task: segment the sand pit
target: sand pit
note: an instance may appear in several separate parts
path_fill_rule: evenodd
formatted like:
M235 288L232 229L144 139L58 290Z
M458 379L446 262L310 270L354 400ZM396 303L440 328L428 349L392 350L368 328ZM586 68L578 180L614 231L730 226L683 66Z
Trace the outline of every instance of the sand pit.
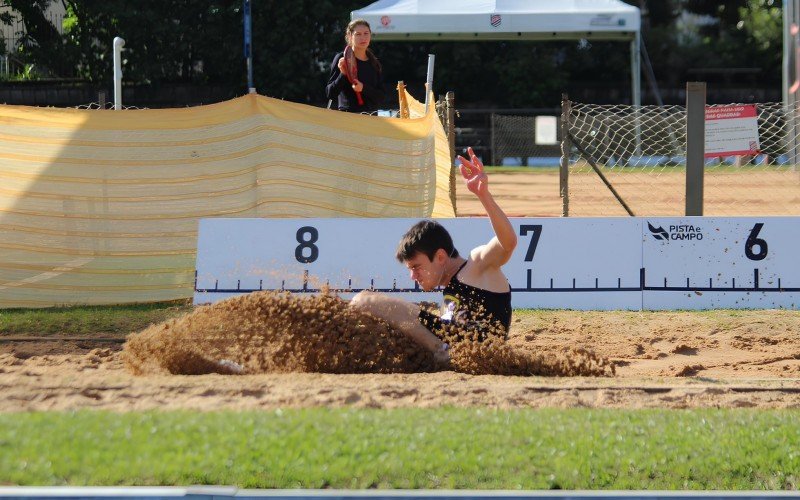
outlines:
M377 408L453 406L522 407L670 408L719 407L800 408L800 311L753 311L663 312L601 312L545 311L515 315L505 352L528 354L527 359L550 360L551 367L560 368L553 360L575 360L575 349L613 363L616 375L556 377L499 375L502 365L488 365L492 370L478 371L469 364L480 357L467 351L458 371L433 366L425 354L413 349L393 332L365 324L335 342L286 335L265 344L268 334L229 338L224 331L210 331L194 346L192 337L167 335L164 326L143 331L140 339L153 353L164 354L170 345L183 348L172 352L169 363L147 364L160 356L140 358L141 375L134 375L123 351L124 336L99 335L77 339L74 335L51 337L11 337L0 332L0 411L44 411L95 408L115 411L193 409L203 411L227 409L266 409L323 406L348 406ZM557 175L510 174L491 176L497 199L509 214L520 216L558 216L561 210ZM232 358L251 370L249 374L173 375L170 369L193 367L200 373L216 366L213 360ZM482 215L480 204L458 183L458 211L465 216ZM231 314L229 324L247 322L247 318ZM339 353L321 360L312 353ZM361 344L349 343L362 332ZM318 348L295 351L300 346ZM597 215L609 215L605 207ZM273 357L258 357L268 351Z
M800 311L757 311L665 312L600 312L544 311L516 315L507 344L514 350L548 357L583 348L615 363L615 377L561 377L476 375L454 371L337 374L304 372L274 372L243 375L172 375L164 372L148 375L134 375L125 367L122 338L97 337L65 340L0 336L0 411L99 409L122 411L153 409L194 409L204 411L224 409L266 409L317 406L347 406L380 408L441 406L536 407L672 408L719 407L800 408Z
M304 296L283 292L257 292L200 307L190 314L149 328L131 336L124 348L123 359L129 371L136 375L171 374L175 375L222 374L254 374L300 372L335 373L413 373L449 370L471 374L567 376L613 376L614 366L610 361L583 350L573 349L543 354L514 348L506 341L504 331L489 333L487 340L479 341L455 329L446 333L452 356L451 364L437 365L431 355L384 322L348 306L347 302L332 294Z

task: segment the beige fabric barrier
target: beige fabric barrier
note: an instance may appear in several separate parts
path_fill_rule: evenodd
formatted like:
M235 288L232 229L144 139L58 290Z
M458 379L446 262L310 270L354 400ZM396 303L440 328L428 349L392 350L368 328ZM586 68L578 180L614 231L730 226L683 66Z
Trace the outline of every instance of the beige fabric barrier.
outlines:
M251 95L218 104L184 109L107 111L0 106L0 308L160 301L190 297L193 291L197 220L206 217L454 217L448 181L451 162L446 136L434 111L423 117L423 105L409 97L413 117L405 119L356 115Z

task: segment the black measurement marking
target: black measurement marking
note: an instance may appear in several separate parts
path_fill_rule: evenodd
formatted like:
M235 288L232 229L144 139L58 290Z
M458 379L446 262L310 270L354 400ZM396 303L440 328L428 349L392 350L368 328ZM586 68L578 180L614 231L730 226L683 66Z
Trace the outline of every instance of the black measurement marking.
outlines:
M752 229L745 243L745 254L747 258L756 261L764 260L768 253L768 244L764 239L758 238L758 236L765 223L756 223ZM758 252L753 252L754 248L758 248Z
M524 259L526 263L532 261L542 232L543 225L526 225L524 224L520 226L520 236L524 236L528 234L528 232L532 232L532 236Z
M319 249L315 244L319 238L319 232L315 227L309 226L306 226L299 228L296 234L296 240L299 244L295 250L295 257L298 262L305 263L310 263L316 261L319 255ZM305 248L309 250L309 255L305 257L304 252Z
M593 287L577 287L577 280L573 278L571 287L555 287L553 278L549 278L549 287L534 287L532 273L530 269L526 272L526 287L511 287L511 292L626 292L661 291L704 292L708 291L723 292L800 292L800 287L783 287L781 278L777 278L777 287L761 287L759 271L756 267L753 272L753 287L737 287L734 277L730 287L714 287L713 278L709 278L708 286L691 286L689 277L686 281L686 286L669 286L665 277L663 286L652 286L646 284L644 268L640 268L640 278L637 286L622 286L621 278L617 278L617 287L599 287L599 278L595 278ZM347 288L328 288L333 293L355 293L367 290L388 293L392 292L405 293L425 293L415 281L412 288L397 287L397 279L394 279L391 288L376 288L374 278L370 280L370 286L366 288L352 288L352 278L348 278ZM248 293L263 290L263 283L259 280L259 287L255 289L241 288L239 279L235 289L219 288L219 280L215 280L214 289L198 288L196 281L194 291L200 293ZM303 283L302 288L285 288L285 280L281 282L280 291L286 291L294 293L317 293L322 290L315 288L309 288L308 283L309 275L306 269L303 275ZM329 279L325 284L330 287Z

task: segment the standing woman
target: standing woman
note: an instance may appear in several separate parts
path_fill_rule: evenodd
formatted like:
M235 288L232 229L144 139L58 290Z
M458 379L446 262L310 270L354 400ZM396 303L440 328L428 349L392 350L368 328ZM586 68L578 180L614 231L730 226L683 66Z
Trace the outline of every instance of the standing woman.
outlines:
M357 113L371 113L379 109L385 98L385 90L383 82L381 65L377 58L369 48L371 37L371 29L367 21L359 18L350 22L346 28L345 37L346 45L352 49L357 70L357 78L351 82L347 75L347 63L344 55L344 51L337 54L332 62L330 75L326 90L326 94L329 100L337 99L339 110ZM363 103L359 104L359 97L358 92Z

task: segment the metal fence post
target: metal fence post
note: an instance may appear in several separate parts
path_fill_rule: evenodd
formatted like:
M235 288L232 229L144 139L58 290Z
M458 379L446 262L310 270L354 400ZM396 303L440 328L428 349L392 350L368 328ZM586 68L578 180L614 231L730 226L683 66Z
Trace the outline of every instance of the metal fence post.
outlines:
M457 215L456 196L456 179L455 156L455 127L454 123L455 117L454 92L448 91L445 98L446 102L447 129L446 131L450 152L450 196L455 215Z
M496 152L495 129L495 114L493 111L490 116L490 136L491 158L491 165L499 166L498 161L498 156Z
M687 94L686 119L687 134L685 204L685 216L703 216L704 168L706 82L687 82L686 88Z
M560 128L561 126L561 154L559 174L559 182L560 196L562 199L562 217L569 217L569 197L568 184L569 162L569 156L571 148L569 129L570 103L567 94L562 94L562 110Z

